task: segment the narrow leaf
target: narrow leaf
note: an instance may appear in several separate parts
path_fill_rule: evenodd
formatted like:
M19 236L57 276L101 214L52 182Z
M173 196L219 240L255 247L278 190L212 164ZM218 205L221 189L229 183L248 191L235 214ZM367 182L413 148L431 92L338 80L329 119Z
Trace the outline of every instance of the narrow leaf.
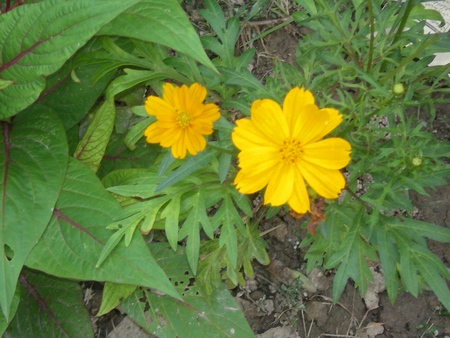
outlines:
M396 252L396 248L393 243L391 238L388 236L387 227L382 227L380 226L377 230L376 234L377 238L378 250L382 267L384 273L386 289L388 293L389 299L392 302L394 302L397 296L398 292L398 277L396 264L397 260L396 254L392 257L394 252Z
M178 235L179 225L180 201L182 194L175 194L171 199L167 206L164 209L161 214L161 218L165 218L165 230L168 242L175 251L177 250Z
M205 151L207 150L201 152L195 156L190 158L178 168L170 174L159 184L155 190L156 193L178 182L192 173L200 169L210 162L217 154L215 151Z
M409 250L403 250L400 254L400 263L401 269L400 271L402 279L406 289L415 297L417 297L419 292L419 287L416 268L414 262L410 259L410 255Z
M400 221L394 223L395 228L401 229L401 230L406 232L413 231L422 236L427 237L433 240L441 242L450 242L450 229L445 227L432 224L427 222L405 218Z
M158 81L162 80L168 77L168 75L160 73L153 71L146 70L142 70L124 69L126 75L121 76L111 82L106 91L106 97L110 98L120 93L137 85L149 82Z
M444 305L446 309L450 309L450 291L446 283L435 268L429 262L426 258L422 257L416 257L415 261L418 269L426 282L438 298L440 302Z
M80 141L73 156L89 167L94 173L97 172L104 154L114 127L115 113L115 108L113 99L109 99L102 104L102 105L96 113L94 118L83 137Z

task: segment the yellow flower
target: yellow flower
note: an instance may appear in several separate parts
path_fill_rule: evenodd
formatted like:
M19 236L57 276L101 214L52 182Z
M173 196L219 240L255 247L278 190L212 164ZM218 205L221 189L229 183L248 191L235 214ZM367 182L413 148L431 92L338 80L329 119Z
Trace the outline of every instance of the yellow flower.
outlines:
M351 147L347 141L341 138L333 138L321 139L342 123L342 117L336 109L330 108L319 109L315 104L312 92L300 88L294 88L286 96L282 107L277 103L269 99L258 100L253 103L251 109L251 119L241 119L236 122L236 127L232 134L232 141L240 151L238 156L240 169L235 179L236 188L243 194L254 193L266 187L264 202L273 206L279 206L287 203L295 212L304 213L310 210L310 202L305 181L319 195L328 199L336 199L345 185L345 179L339 170L349 164Z
M163 97L149 96L145 102L145 108L148 114L156 117L156 121L145 130L144 134L148 143L159 143L162 147L171 148L172 155L176 158L184 158L187 152L194 155L203 150L206 146L206 141L204 135L210 135L213 131L213 123L219 119L220 115L218 106L212 103L204 104L207 92L206 88L197 83L192 84L190 87L184 85L180 87L175 86L170 83L163 84Z

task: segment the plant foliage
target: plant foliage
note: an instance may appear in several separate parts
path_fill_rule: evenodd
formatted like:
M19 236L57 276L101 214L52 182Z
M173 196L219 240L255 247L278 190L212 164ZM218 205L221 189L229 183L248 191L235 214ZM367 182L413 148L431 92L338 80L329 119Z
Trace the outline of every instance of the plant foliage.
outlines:
M99 315L118 307L147 332L162 337L197 335L207 337L249 337L253 333L225 285L235 287L254 275L252 263L269 264L266 245L258 229L260 221L277 213L280 208L263 208L254 196L240 195L233 182L237 172L236 151L231 138L235 118L248 116L253 100L267 98L280 102L287 91L296 86L307 88L317 97L320 106L338 108L345 120L334 134L347 140L352 144L352 161L346 169L347 186L338 201L326 201L316 235L308 234L300 245L306 248L307 271L318 266L335 271L332 300L337 301L350 278L364 295L372 276L369 265L380 263L391 302L405 289L416 297L424 287L432 290L446 308L450 310L449 272L445 265L428 249L427 240L450 242L450 229L414 219L410 191L427 196L427 190L445 184L450 172L448 161L450 143L439 140L429 131L436 116L435 104L449 93L448 66L428 66L436 53L450 49L448 33L424 35L425 20L444 21L438 12L425 9L420 1L342 0L299 1L292 19L307 31L299 40L295 63L289 65L276 60L273 74L260 80L248 69L256 51L239 47L243 26L258 14L264 3L251 1L230 17L215 0L206 0L200 13L210 30L200 38L177 0L76 0L8 1L0 1L0 60L1 176L0 231L0 334L8 336L94 336L78 280L104 283L103 300ZM174 159L167 149L145 143L142 134L155 119L145 112L144 96L162 94L161 86L166 81L189 85L197 81L208 89L208 99L220 105L222 115L204 151L185 159Z

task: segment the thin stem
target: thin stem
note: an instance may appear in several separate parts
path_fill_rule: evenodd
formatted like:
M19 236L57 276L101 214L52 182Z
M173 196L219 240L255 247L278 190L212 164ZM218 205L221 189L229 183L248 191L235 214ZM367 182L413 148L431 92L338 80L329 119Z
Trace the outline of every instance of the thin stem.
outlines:
M373 55L374 38L375 34L375 24L372 0L367 0L367 4L369 12L370 26L370 30L369 51L368 56L369 58L367 64L367 72L370 73L372 67Z
M405 12L402 16L398 29L397 29L393 39L392 44L393 45L400 39L407 22L408 19L412 9L415 2L415 0L408 0L406 6Z

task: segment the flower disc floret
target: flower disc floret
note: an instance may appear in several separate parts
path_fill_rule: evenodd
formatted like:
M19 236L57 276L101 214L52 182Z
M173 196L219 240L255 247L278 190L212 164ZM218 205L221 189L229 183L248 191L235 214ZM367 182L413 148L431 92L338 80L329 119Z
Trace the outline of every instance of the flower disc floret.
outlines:
M213 123L219 119L220 113L218 106L212 103L204 104L207 92L206 88L197 83L193 84L189 87L185 85L178 87L170 83L163 84L163 93L162 98L155 96L149 96L145 102L145 108L148 114L156 117L156 121L145 130L144 135L148 143L159 143L162 147L171 148L172 155L176 158L184 158L187 153L195 155L206 147L206 141L204 136L212 134L213 130Z
M240 169L235 179L236 188L242 193L247 194L254 193L265 188L264 203L278 206L287 203L296 213L304 213L310 210L310 199L308 193L307 185L319 195L325 198L332 199L336 198L345 186L345 180L340 170L348 164L350 160L351 146L347 141L341 138L322 139L342 122L342 117L336 109L330 108L319 109L315 104L313 96L311 92L301 88L294 88L286 95L282 107L277 103L269 99L257 100L252 104L250 119L242 119L237 121L232 136L233 142L240 151L238 157Z

